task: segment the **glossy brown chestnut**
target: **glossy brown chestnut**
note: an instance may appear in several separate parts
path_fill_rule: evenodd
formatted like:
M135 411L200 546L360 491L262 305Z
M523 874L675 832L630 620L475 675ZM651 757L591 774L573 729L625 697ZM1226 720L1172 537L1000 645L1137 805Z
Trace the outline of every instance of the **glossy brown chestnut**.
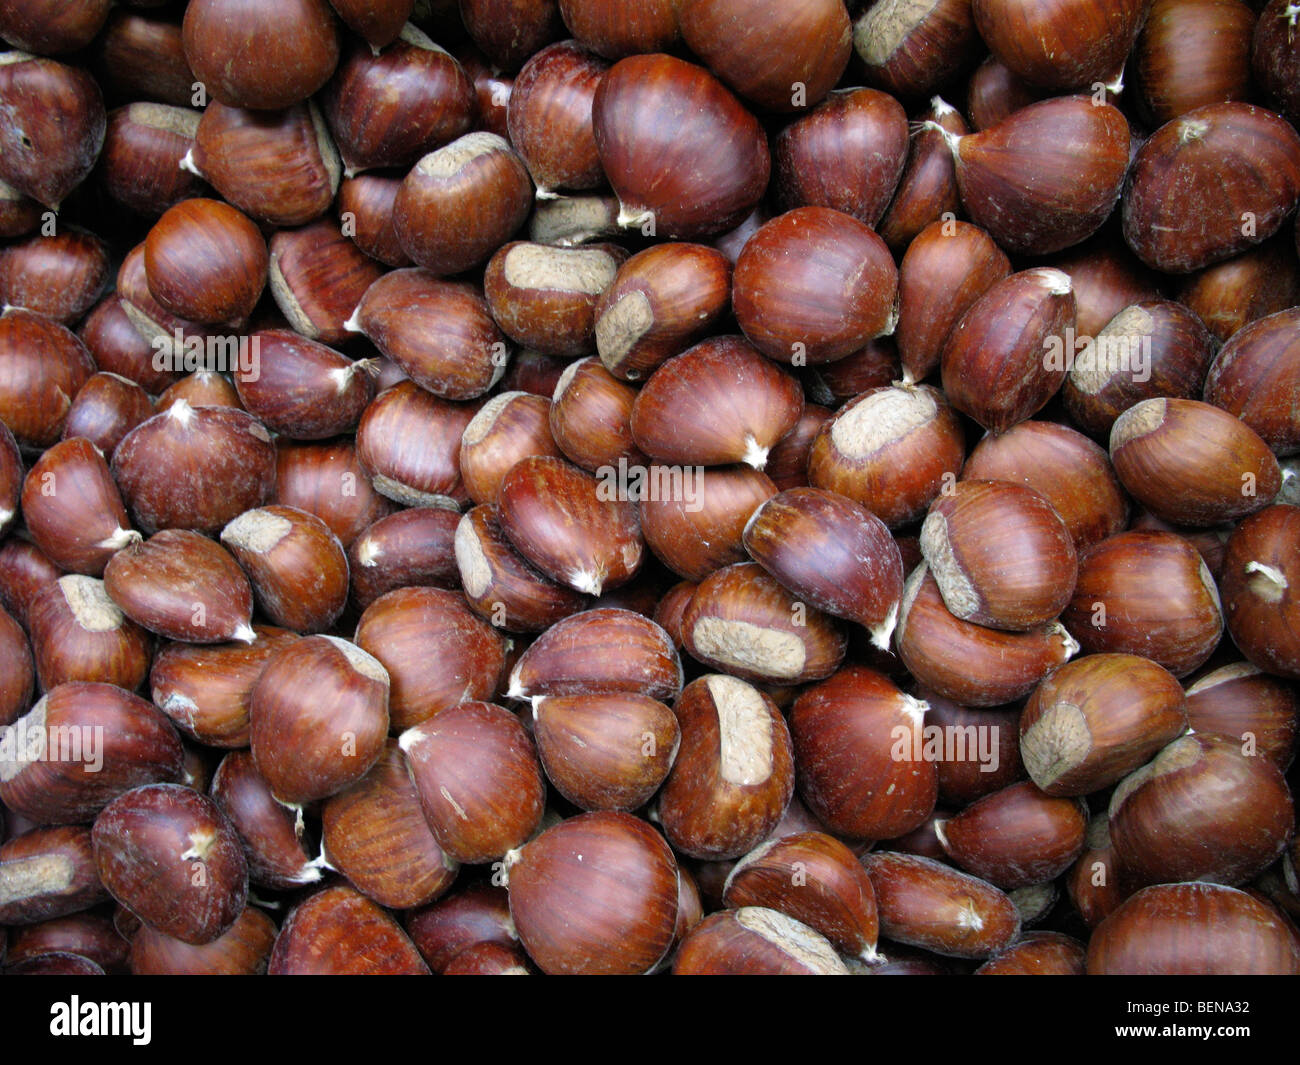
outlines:
M247 906L227 932L208 944L192 945L143 926L130 941L130 967L133 975L172 976L179 975L264 975L276 935L275 923L267 914L253 906Z
M642 807L659 789L677 757L682 732L677 715L664 704L641 694L603 693L590 695L542 696L533 699L533 733L541 762L548 779L563 796L583 810L619 810L630 812Z
M62 438L85 437L110 461L117 445L127 433L154 413L153 400L139 384L115 373L100 372L89 378L74 400L63 428Z
M1169 273L1186 273L1223 260L1271 237L1300 198L1300 135L1279 115L1247 103L1228 102L1201 106L1158 128L1136 152L1123 202L1123 233L1130 247L1145 264ZM1242 177L1225 187L1221 176L1228 171Z
M420 386L437 396L449 400L467 400L484 394L500 379L508 360L506 338L493 319L482 291L472 284L439 280L423 269L407 269L388 273L369 286L346 327L363 334Z
M132 910L146 925L189 944L209 943L229 929L247 904L248 870L236 832L213 801L177 784L153 784L131 790L107 806L97 818L91 834L99 876L114 898Z
M68 229L50 236L35 236L0 251L0 301L7 305L22 307L65 324L70 324L81 318L95 304L110 277L108 248L100 239L84 231Z
M686 685L673 706L681 727L681 747L658 799L658 816L666 836L677 852L712 861L738 857L769 836L785 811L794 789L794 758L788 729L776 705L759 690L735 677L712 674Z
M1251 42L1257 16L1242 0L1193 0L1189 3L1153 0L1133 53L1131 68L1140 87L1142 103L1156 124L1164 123L1200 106L1225 101L1250 98Z
M673 242L652 246L626 260L596 303L594 325L595 346L608 371L627 381L640 380L666 359L687 349L717 322L730 303L731 265L722 253L703 245Z
M972 9L975 25L992 52L1018 76L1045 89L1060 91L1091 89L1094 82L1107 82L1121 69L1149 9L1145 0L1112 0L1098 4L1067 0L1044 3L1027 0L973 0Z
M500 519L502 528L518 552L548 577L585 594L600 595L604 589L627 583L635 574L643 561L644 545L634 504L621 496L610 478L599 479L556 457L530 457L514 466L502 481L500 492Z
M380 759L363 780L325 802L322 812L323 849L332 867L339 869L365 896L391 909L406 909L429 903L446 892L457 876L458 864L441 851L424 817L418 792L407 770L406 762L396 740L389 740Z
M251 586L235 559L217 543L189 530L167 529L142 542L135 543L114 555L104 570L105 591L127 616L149 631L176 640L197 643L216 643L234 640L249 642L255 637L250 625L253 604Z
M861 504L892 529L920 518L945 485L953 482L961 466L966 448L960 419L938 389L923 385L874 388L848 402L822 427L813 440L808 459L807 473L810 485L845 496Z
M1296 368L1295 337L1300 311L1288 309L1254 322L1233 334L1214 360L1205 379L1204 399L1241 419L1262 438L1277 455L1285 456L1300 452L1300 374Z
M0 52L0 109L8 116L0 133L0 181L53 211L89 175L100 152L105 137L106 115L100 88L86 70L22 51Z
M1223 617L1217 586L1196 549L1178 534L1159 531L1122 532L1097 544L1081 556L1074 597L1060 619L1086 653L1134 653L1154 660L1178 677L1186 676L1207 659L1223 633Z
M1269 758L1243 753L1244 745L1234 739L1208 734L1189 734L1171 743L1150 763L1124 779L1114 791L1109 808L1111 842L1125 882L1132 886L1199 880L1238 886L1259 874L1281 854L1293 829L1294 810L1291 795L1280 770Z
M264 777L259 774L249 750L238 750L226 755L216 769L211 784L211 797L235 829L243 848L251 883L272 890L291 890L317 882L322 878L321 863L309 859L303 838L305 826L301 811L277 801Z
M108 596L102 582L91 577L71 574L46 587L33 601L28 617L36 670L42 690L48 691L68 681L100 681L135 692L148 675L152 656L152 640L145 630L127 618Z
M935 578L924 563L913 570L904 586L895 636L895 651L917 681L945 697L967 706L997 706L1025 696L1053 670L1072 658L1080 646L1061 623L1054 623L1026 632L1003 632L957 618L947 609Z
M1292 763L1300 714L1300 695L1292 685L1245 662L1237 662L1217 669L1201 677L1186 688L1186 714L1189 727L1196 732L1225 735L1246 744L1272 760L1285 772Z
M356 458L376 493L407 506L456 505L465 497L457 463L461 436L476 412L473 405L453 403L435 396L410 381L405 381L381 393L364 412L356 436Z
M407 920L408 933L433 971L440 972L461 952L476 944L493 944L510 949L518 948L518 938L510 916L507 892L504 888L485 882L474 882L447 895L430 905L414 911Z
M682 666L671 637L649 618L621 608L597 608L574 614L550 626L525 652L511 670L508 694L510 698L529 698L541 695L576 695L617 692L644 695L661 701L675 698L683 686Z
M640 229L645 234L689 240L721 233L737 225L757 204L766 189L771 168L766 136L754 116L711 74L703 68L668 55L633 55L615 64L603 77L593 101L593 123L598 152L606 175L620 201L619 224Z
M744 246L735 267L732 298L737 320L749 341L769 358L798 366L831 362L853 353L875 338L894 330L898 273L885 243L863 223L840 211L823 206L798 207L764 224Z
M507 120L510 141L525 161L540 196L553 195L555 189L581 190L600 187L604 179L592 128L592 103L597 87L609 65L574 41L565 41L550 45L534 54L520 71L510 92Z
M459 519L454 538L454 550L458 576L471 609L497 627L516 632L539 632L582 608L589 601L585 595L551 580L533 567L514 548L501 527L498 508L494 505L483 505L473 508Z
M429 970L411 940L388 912L349 886L331 886L309 897L290 912L275 941L268 967L268 974L275 975L428 975Z
M1300 948L1292 926L1271 906L1245 892L1210 882L1151 886L1129 898L1094 931L1088 946L1087 967L1088 974L1155 975L1207 974L1222 975L1288 975L1300 972Z
M1111 430L1110 452L1115 471L1128 492L1158 517L1173 523L1200 527L1231 521L1266 507L1281 489L1281 471L1268 444L1243 421L1217 407L1194 399L1159 398L1140 401L1118 417Z
M519 719L498 704L467 700L440 712L436 716L403 732L398 739L427 821L442 850L455 861L467 863L495 862L526 842L542 824L545 802L545 781L533 742Z
M1014 273L989 287L954 326L943 345L941 365L944 392L954 408L969 415L992 433L1001 433L1032 416L1048 402L1064 382L1067 370L1064 338L1072 336L1075 317L1075 301L1069 276L1053 268L1035 268Z
M168 642L155 656L149 678L152 699L184 733L208 747L235 748L248 746L251 691L274 652L299 638L286 630L256 625L251 643L240 641L212 646Z
M594 324L597 301L612 282L626 253L617 245L599 245L575 248L563 248L529 242L509 242L498 249L489 262L484 273L484 291L494 320L510 338L527 348L554 356L571 357L587 354L595 348Z
M22 309L4 308L0 313L0 417L20 447L26 449L43 449L55 443L59 438L75 395L95 371L94 363L86 348L74 334L50 319Z
M179 165L210 183L224 199L254 219L276 227L302 225L322 215L330 207L343 174L339 156L319 111L310 103L272 112L249 110L213 101L205 110L193 134L193 144Z
M1053 98L1024 107L988 130L965 136L944 133L953 154L962 202L973 221L987 230L1006 251L1044 255L1080 243L1099 229L1119 199L1129 162L1130 137L1127 119L1110 103L1097 104L1087 95Z
M395 200L405 175L399 172L373 172L343 178L335 201L341 232L356 244L357 248L371 258L387 266L398 268L410 266L413 262L398 240L392 217Z
M6 612L0 609L0 726L8 725L15 721L30 704L36 678L32 650L22 626Z
M362 611L381 595L402 587L421 586L453 588L459 585L460 578L454 552L454 538L461 516L456 510L438 507L423 507L401 511L373 523L354 541L348 551L352 600Z
M627 813L604 811L578 815L548 829L506 858L510 912L521 943L534 962L547 974L635 974L648 972L665 956L673 941L678 905L678 865L671 848L653 827Z
M853 839L896 838L918 827L931 815L938 794L935 762L924 756L923 727L926 704L903 693L884 675L864 667L848 666L820 684L806 690L796 700L790 719L797 768L799 793L810 810L829 831Z
M46 555L63 569L98 577L115 552L142 539L132 528L106 461L97 448L86 438L75 438L60 442L47 450L33 465L23 484L22 508L29 534Z
M0 803L40 824L88 822L108 803L130 789L153 782L176 780L180 778L182 754L179 738L165 716L152 704L122 689L103 683L70 682L51 690L6 732L4 748L0 748Z
M342 612L347 600L349 585L348 562L340 541L320 518L296 508L274 505L245 512L222 529L220 539L248 575L258 608L272 623L302 633L319 632L329 628Z
M738 909L721 911L710 915L692 929L683 940L673 960L673 975L848 975L849 971L829 940L809 926L779 911L759 906L747 906Z
M251 747L256 766L280 802L302 803L334 795L362 779L382 754L388 725L389 676L378 661L356 645L331 635L308 636L275 651L257 681L251 696Z
M946 957L986 958L1010 946L1020 937L1021 925L1019 914L1006 894L983 880L924 857L879 851L861 858L876 893L881 935L891 940L923 948Z
M464 701L491 699L506 666L506 644L493 628L472 612L459 592L427 587L406 587L388 593L373 601L362 615L356 630L356 643L383 664L390 677L389 713L392 730L411 728Z
M1167 670L1148 659L1126 654L1088 655L1066 663L1040 684L1026 704L1020 723L1021 755L1030 777L1047 795L1080 796L1102 790L1138 768L1187 729L1188 720L1182 688Z
M427 153L471 131L474 116L475 94L472 82L457 60L409 22L402 28L397 39L380 51L352 41L323 96L325 111L349 174L374 167L408 168Z
M1086 806L1080 799L1048 797L1028 780L983 797L950 818L936 823L935 829L946 853L963 869L1007 891L1045 883L1065 872L1084 849L1087 826Z
M1062 396L1073 423L1095 435L1107 435L1116 419L1134 404L1151 397L1198 398L1214 353L1211 336L1194 312L1177 303L1159 300L1132 304L1115 315L1094 339L1078 334Z
M185 55L197 78L217 100L230 106L271 110L289 107L307 99L326 83L340 59L336 17L325 0L295 0L269 9L253 0L200 0L187 6L182 29Z
M1071 600L1077 575L1077 557L1070 532L1050 501L1032 489L1003 481L962 480L932 503L920 534L920 547L949 610L958 618L999 629L1024 632L1054 620Z
M868 7L854 24L854 46L865 67L869 82L899 97L922 97L947 81L976 55L979 39L972 17L970 5L950 0L919 6L909 4L906 0L884 0Z
M402 183L393 204L393 223L400 245L413 261L437 276L454 275L483 263L520 228L528 216L533 200L532 184L525 165L506 141L491 133L472 132L421 158Z
M772 447L796 425L803 409L802 389L795 378L763 357L741 337L726 336L707 339L658 367L638 394L632 413L632 432L635 443L646 455L666 463L724 465L742 461L761 470Z
M1269 672L1295 680L1300 677L1300 507L1281 504L1269 507L1241 523L1228 542L1220 585L1228 630L1239 649L1253 663Z
M962 470L962 478L1007 481L1032 488L1048 500L1069 529L1079 552L1125 528L1129 505L1104 450L1077 431L1057 423L1030 420L1018 424L999 436L988 435L975 447Z
M375 491L370 476L360 464L352 441L345 439L322 443L295 443L282 440L276 450L276 484L272 503L297 507L323 519L345 547L349 547L367 526L397 509L387 498Z
M717 570L700 584L682 618L683 644L695 659L713 668L756 683L794 684L823 679L835 671L843 660L847 641L834 619L796 598L755 562L743 562Z

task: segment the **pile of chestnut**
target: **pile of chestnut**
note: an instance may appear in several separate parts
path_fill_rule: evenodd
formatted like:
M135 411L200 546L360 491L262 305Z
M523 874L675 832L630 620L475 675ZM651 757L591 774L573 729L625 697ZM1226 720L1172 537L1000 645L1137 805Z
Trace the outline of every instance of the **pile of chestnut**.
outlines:
M1292 793L1300 682L1300 6L1275 0L0 0L0 933L0 967L11 973L1300 973L1300 851Z

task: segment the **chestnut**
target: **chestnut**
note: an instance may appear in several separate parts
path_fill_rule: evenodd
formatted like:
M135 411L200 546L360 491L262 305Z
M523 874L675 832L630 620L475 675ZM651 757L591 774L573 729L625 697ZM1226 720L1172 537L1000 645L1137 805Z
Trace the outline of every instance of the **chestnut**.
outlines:
M801 206L762 225L744 246L735 266L732 299L737 321L750 342L770 359L798 366L834 362L862 348L870 340L893 331L896 315L897 272L887 246L866 224L829 207Z
M520 228L529 215L533 197L532 184L524 163L506 141L492 133L472 132L424 156L407 175L393 203L393 225L402 248L413 261L437 276L455 275L483 263Z
M600 187L604 179L592 129L592 104L595 92L609 65L574 41L561 41L539 50L526 62L515 79L508 101L507 124L510 140L527 165L540 197L552 196L557 189L580 190Z
M583 611L557 621L529 646L510 672L508 696L513 699L544 695L575 695L618 692L643 695L660 700L675 698L683 686L682 666L671 638L661 627L649 619L626 609L604 607Z
M104 682L69 682L52 689L0 736L0 803L40 824L69 824L89 821L111 801L139 785L179 780L183 756L178 735L163 713L143 698Z
M1204 400L1241 419L1262 438L1277 455L1284 456L1300 452L1300 416L1295 413L1300 402L1300 378L1291 349L1300 312L1293 308L1275 313L1249 324L1233 334L1214 359L1204 381Z
M1185 273L1222 261L1271 237L1300 198L1300 135L1279 115L1248 103L1228 102L1203 105L1163 125L1142 144L1134 158L1122 206L1123 236L1136 255L1148 266L1170 273ZM1242 176L1225 187L1221 178L1228 171Z
M678 906L678 864L669 845L652 826L626 813L604 811L581 814L555 825L506 857L510 913L523 948L545 974L636 974L648 972L665 956L673 942Z
M95 304L109 279L109 255L107 245L93 234L69 229L50 236L36 236L0 251L0 301L10 306L22 307L66 325L78 320Z
M115 373L101 372L90 377L72 402L62 433L62 440L78 437L87 438L110 462L117 445L127 433L154 413L153 401L146 391L137 383ZM0 518L0 530L4 522Z
M975 56L979 38L973 19L970 5L959 0L943 0L928 7L911 7L906 0L882 0L868 6L854 24L854 46L865 68L869 82L901 97L923 96L947 81Z
M22 51L0 52L0 106L7 118L0 131L0 181L56 212L63 200L90 174L103 145L107 118L100 88L86 70Z
M293 0L270 9L252 0L197 0L186 7L182 30L185 55L197 78L215 98L228 106L271 110L287 108L308 98L327 82L339 60L338 29L334 13L324 0Z
M816 433L808 457L808 480L811 485L843 495L862 505L892 529L920 518L945 485L953 481L961 467L965 451L965 440L960 419L939 389L924 385L871 388L847 403Z
M673 961L673 975L848 975L849 971L828 939L804 923L779 911L759 906L746 906L711 914L693 928L683 939Z
M1132 531L1119 533L1093 546L1079 557L1079 576L1072 601L1062 614L1061 622L1087 653L1130 653L1149 658L1179 677L1188 675L1209 657L1223 632L1223 617L1218 588L1196 549L1178 534L1161 531Z
M1093 932L1088 945L1087 968L1088 974L1167 975L1194 974L1236 975L1300 973L1300 948L1293 927L1275 908L1244 891L1213 883L1151 885L1125 901Z
M1169 671L1148 659L1126 654L1088 655L1064 664L1037 687L1025 707L1019 723L1021 757L1031 778L1042 791L1051 796L1080 796L1102 790L1138 768L1187 729L1188 715L1181 686Z
M595 346L605 367L617 377L630 381L640 380L668 358L681 353L697 341L721 318L729 303L732 269L725 255L705 245L680 242L653 245L625 260L596 303L594 323Z
M441 849L452 859L466 864L496 862L529 839L542 823L545 803L545 782L532 739L518 718L497 704L465 700L404 731L398 740L428 823Z
M81 826L35 827L0 844L0 919L10 926L27 926L88 910L109 897L96 872L90 829Z
M115 899L132 910L148 926L192 945L212 942L232 926L247 903L248 871L235 830L212 800L178 784L152 784L129 791L109 804L96 818L92 833L96 866L101 880Z
M349 175L370 168L407 168L429 152L471 131L475 98L473 83L459 62L409 22L381 52L352 41L323 95L325 111Z
M179 165L210 183L232 205L257 220L276 227L301 225L319 217L328 209L340 184L342 165L317 107L306 103L276 112L254 111L213 101L207 107L193 134L193 143Z
M1252 745L1256 751L1271 759L1285 772L1292 765L1297 727L1300 723L1300 692L1287 682L1245 662L1236 662L1207 673L1187 687L1185 708L1188 725L1196 732L1221 734Z
M619 380L596 358L587 357L570 364L556 383L548 413L550 437L566 458L583 468L595 472L622 464L630 467L640 465L644 459L634 442L631 430L631 415L637 393L635 389ZM648 491L641 493L640 503L644 504L656 494Z
M457 462L461 436L476 412L474 407L439 398L408 380L383 391L366 409L357 428L355 458L377 494L407 506L456 505L465 497ZM357 489L344 472L343 490L356 496ZM367 522L381 515L372 515L356 529L358 534Z
M209 944L191 945L143 925L130 942L130 967L133 975L173 976L178 975L261 975L265 973L276 935L276 926L268 915L254 906L247 906L229 929Z
M1266 508L1242 522L1229 538L1224 560L1220 589L1228 630L1239 649L1253 663L1273 674L1300 680L1300 641L1297 637L1297 587L1300 582L1300 507L1281 504Z
M673 707L681 726L681 747L658 799L658 817L666 837L678 852L710 861L739 857L768 837L785 811L794 789L794 756L787 725L773 702L759 690L737 678L713 673L684 687Z
M634 443L645 454L664 463L723 465L742 462L762 470L770 449L796 425L803 409L803 391L796 379L766 359L740 336L710 337L660 366L641 389L633 406L631 426Z
M0 312L0 417L21 448L37 450L49 447L59 439L74 397L96 369L90 354L77 336L51 319L22 309L5 307Z
M348 549L365 528L397 508L373 488L371 477L358 461L356 448L350 439L337 439L322 443L296 443L282 439L276 450L276 483L271 503L296 507L320 517Z
M1111 429L1110 452L1115 471L1127 490L1158 517L1178 525L1205 526L1231 521L1267 507L1281 488L1281 471L1267 443L1242 420L1212 405L1194 399L1158 398L1140 401L1118 417Z
M538 696L533 701L533 734L544 771L556 790L583 810L611 809L632 812L644 805L660 788L677 758L682 733L678 716L663 703L643 695L617 692L562 696Z
M412 586L457 587L460 582L454 540L461 517L458 511L441 507L418 507L401 511L372 523L352 543L348 551L352 600L361 611L386 592Z
M277 799L285 803L302 803L334 795L362 779L382 754L388 726L389 675L378 661L356 645L333 636L314 635L287 644L272 655L253 688L250 705L251 747L255 764Z
M917 235L934 222L954 219L961 206L953 157L943 135L944 131L959 136L967 134L969 129L960 113L940 97L934 97L928 109L922 113L920 130L912 137L906 161L893 198L876 228L895 256L903 255Z
M689 240L722 233L738 224L761 200L771 172L766 134L755 118L708 70L674 57L660 54L630 56L615 64L602 78L593 102L593 124L601 165L620 202L619 225L641 229L645 234Z
M1110 840L1125 883L1135 887L1179 881L1202 880L1239 886L1260 873L1280 855L1293 829L1294 812L1291 794L1279 769L1271 760L1245 752L1241 741L1216 735L1192 733L1174 741L1145 766L1124 779L1114 791L1109 806Z
M405 587L376 598L362 614L355 635L357 645L375 657L387 669L390 680L389 706L390 726L394 731L410 728L436 717L461 701L491 699L506 666L506 643L497 632L471 611L460 593L431 587Z
M797 697L790 718L800 794L810 811L832 832L854 840L900 837L924 823L936 806L937 776L935 761L925 756L924 716L928 705L904 693L883 674L861 666L847 666L826 680L805 690Z
M387 911L349 886L337 885L324 888L298 904L289 914L276 937L268 965L268 974L275 975L428 975L429 970L411 940Z
M1077 575L1077 559L1073 541L1063 520L1046 498L1029 488L1002 481L962 480L932 503L920 534L920 547L949 610L958 618L999 629L1023 632L1054 620L1071 600Z
M145 541L135 543L114 555L104 570L105 591L127 616L147 630L169 638L198 643L217 643L232 640L251 642L255 635L250 625L253 604L250 583L234 558L217 543L189 530L167 529Z
M1256 13L1242 0L1193 0L1189 3L1154 0L1133 52L1132 66L1146 110L1158 125L1205 104L1250 98L1251 38L1256 26Z
M48 691L67 681L104 681L129 691L137 690L148 675L152 656L152 640L145 630L126 617L105 591L103 582L87 576L71 574L46 587L32 602L28 620L31 632L36 671L42 689Z
M447 891L455 879L459 866L439 848L421 808L419 796L398 743L390 738L379 761L361 781L325 802L322 812L322 847L332 867L340 870L365 896L391 909L406 909L429 903Z
M249 576L258 606L271 622L304 634L328 629L344 610L349 588L348 562L339 540L319 517L294 508L275 505L243 512L223 529L219 538Z

